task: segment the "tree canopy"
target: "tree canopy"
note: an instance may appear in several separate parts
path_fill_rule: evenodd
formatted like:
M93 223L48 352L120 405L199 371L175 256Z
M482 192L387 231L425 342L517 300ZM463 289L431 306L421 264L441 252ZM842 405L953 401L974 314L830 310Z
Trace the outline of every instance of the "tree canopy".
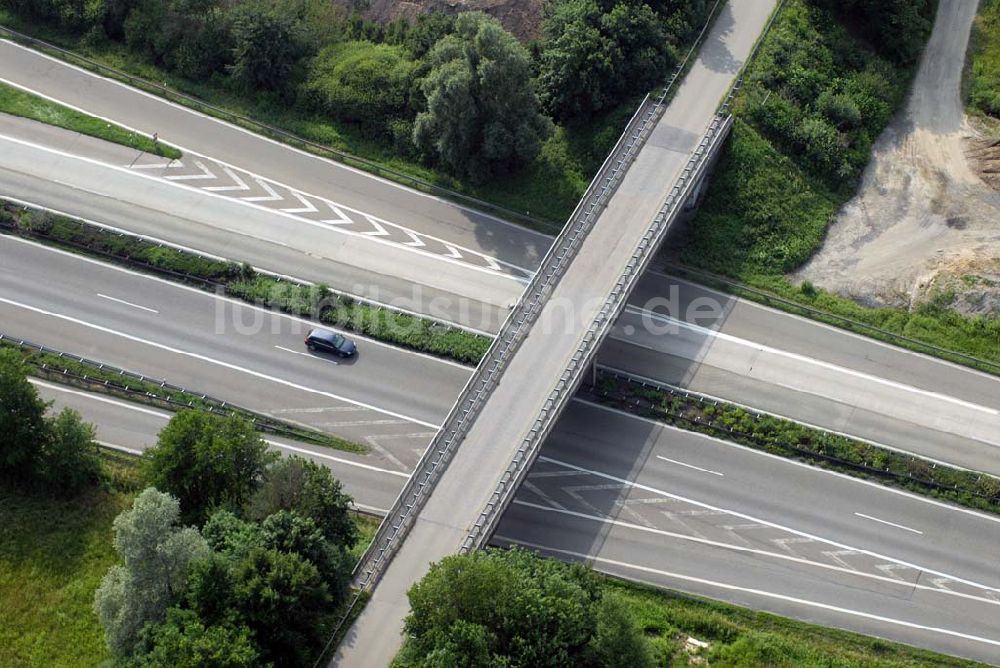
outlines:
M189 410L177 413L160 433L157 445L145 453L145 466L149 483L159 489L174 495L179 499L183 518L187 521L199 523L216 507L239 507L246 503L262 480L266 469L277 457L260 437L248 421L235 417L221 417L198 411Z
M520 667L567 666L641 668L652 664L649 646L625 608L611 597L604 597L595 576L582 565L568 565L521 550L489 550L449 557L432 566L427 575L409 590L411 612L404 625L410 639L400 659L402 666L503 666Z
M420 85L426 100L426 110L416 116L413 134L414 142L425 154L454 172L482 182L496 174L507 172L534 158L549 130L549 123L538 111L538 100L531 84L531 71L528 53L496 20L481 12L461 13L455 20L454 32L440 39L427 56L430 72Z

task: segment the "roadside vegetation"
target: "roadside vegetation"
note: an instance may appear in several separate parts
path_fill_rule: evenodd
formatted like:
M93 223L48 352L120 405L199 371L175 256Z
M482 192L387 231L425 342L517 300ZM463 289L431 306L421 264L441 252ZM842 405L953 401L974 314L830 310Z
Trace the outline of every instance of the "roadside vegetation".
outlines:
M409 591L411 612L406 622L407 641L394 663L394 668L414 668L424 666L591 666L605 668L638 668L675 665L843 667L974 666L970 662L845 631L829 629L739 607L601 576L580 564L567 564L520 549L490 549L466 555L446 557Z
M180 151L144 135L137 133L95 117L74 110L31 93L0 82L0 112L30 119L115 143L149 153L173 159L178 159L183 155Z
M524 47L494 19L479 13L428 13L412 23L371 24L322 0L210 0L194 3L142 0L2 0L0 23L69 48L115 68L196 96L219 107L259 120L395 170L543 220L537 226L552 233L567 218L644 93L664 81L706 20L712 0L555 0L547 5L540 40Z
M971 36L966 84L967 98L969 109L996 119L1000 119L1000 0L981 0Z
M1000 478L939 464L852 438L723 402L703 399L690 394L631 380L606 371L599 371L596 398L607 405L681 428L710 435L774 454L919 493L971 508L1000 514Z
M364 335L388 343L473 365L478 363L491 343L492 338L419 317L373 306L333 292L323 285L314 286L282 280L258 273L250 265L217 260L153 243L134 236L112 232L77 220L4 203L0 199L0 227L10 227L19 233L97 256L103 259L153 272L209 290L222 290L225 294L263 307L270 308Z
M826 229L842 205L852 197L870 155L872 144L904 101L917 59L931 29L936 2L926 0L834 2L830 0L788 0L749 68L744 85L736 101L734 130L705 198L676 257L682 270L686 267L710 272L821 310L937 346L1000 363L1000 318L965 317L947 308L954 295L943 294L910 310L868 307L819 289L807 282L795 286L786 276L806 262L822 243ZM990 20L991 10L986 8L980 21Z
M190 411L178 413L161 433L157 444L137 460L112 453L102 458L93 439L94 430L70 410L51 417L27 377L25 366L15 353L3 350L0 354L0 425L5 437L0 443L0 592L5 614L0 655L2 665L99 665L109 658L117 665L154 667L215 665L231 667L308 665L319 654L345 599L360 539L373 533L370 519L359 523L351 510L352 500L327 468L300 457L277 458L245 420Z

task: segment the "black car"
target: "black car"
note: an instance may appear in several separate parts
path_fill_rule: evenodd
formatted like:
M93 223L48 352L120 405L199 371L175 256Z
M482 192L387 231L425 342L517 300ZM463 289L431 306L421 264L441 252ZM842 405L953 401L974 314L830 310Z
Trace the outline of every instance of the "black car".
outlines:
M305 339L305 344L309 350L314 351L333 353L341 357L351 357L355 355L357 351L356 344L351 340L338 333L333 332L321 329L311 329Z

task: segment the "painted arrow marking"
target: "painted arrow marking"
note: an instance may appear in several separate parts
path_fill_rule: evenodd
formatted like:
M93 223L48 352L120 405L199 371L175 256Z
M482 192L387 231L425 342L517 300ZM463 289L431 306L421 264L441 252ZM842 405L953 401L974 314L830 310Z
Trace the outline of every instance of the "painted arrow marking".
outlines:
M227 167L223 167L225 172L237 185L225 186L217 186L205 187L204 190L218 192L233 191L250 190L250 186L248 185L241 179L230 169Z
M881 564L874 567L888 576L909 584L909 581L897 574L895 571L909 569L909 567L901 564Z
M329 201L325 201L330 208L338 217L337 219L330 219L322 220L321 222L333 225L341 225L352 224L355 222L344 214L339 208Z
M308 213L317 212L318 210L312 203L304 198L301 194L292 191L292 195L301 202L304 206L300 208L284 208L280 210L287 213Z
M170 180L174 180L178 181L185 180L200 180L213 179L217 178L215 174L210 171L202 162L195 160L194 162L195 166L202 170L202 174L184 175L168 175L163 178Z
M364 232L361 234L372 236L389 236L389 232L379 223L375 221L372 217L366 215L365 217L376 229L372 231Z
M423 247L427 244L421 240L417 235L410 231L404 229L403 231L413 240L408 242L403 242L404 245L414 247Z
M266 196L243 197L239 199L249 202L268 201L276 201L284 199L284 198L271 188L267 182L259 178L255 178L256 183L269 194Z

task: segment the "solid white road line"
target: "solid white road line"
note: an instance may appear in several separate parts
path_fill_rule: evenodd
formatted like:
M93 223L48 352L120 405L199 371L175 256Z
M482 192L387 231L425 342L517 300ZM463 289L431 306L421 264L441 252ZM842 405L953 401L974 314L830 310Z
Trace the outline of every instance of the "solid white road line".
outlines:
M290 451L317 457L340 464L404 478L410 478L409 473L382 468L330 455L313 450L280 443L270 440L266 440L267 443L278 449Z
M132 307L156 314L159 314L158 310L143 306L117 298L100 293L96 293L98 297Z
M317 355L291 349L283 346L275 345L275 348L289 353L314 359L328 363L337 366L341 364L334 360L321 357Z
M538 460L562 466L571 470L588 472L596 477L614 481L621 484L657 494L709 510L727 514L752 522L759 523L804 538L834 546L840 549L854 550L880 560L890 562L949 579L974 587L996 592L1000 592L1000 588L992 587L914 564L869 550L858 548L789 527L744 513L702 502L646 485L544 456L539 456Z
M918 530L899 524L881 519L868 515L856 512L853 515L866 519L887 525L921 535L923 535L923 531Z
M168 420L172 417L172 414L137 405L132 403L114 399L103 396L90 392L73 389L60 385L29 377L28 381L35 385L54 391L73 395L97 402L108 404Z
M782 350L727 334L633 306L626 306L626 312L666 323L714 339L725 341L762 352L784 357L846 375L858 378L884 386L958 405L992 415L1000 415L1000 409L994 409L946 395L908 385L844 367L803 355Z
M142 344L147 345L169 352L217 365L235 371L302 391L315 394L365 408L436 430L440 426L420 419L377 407L373 405L283 379L209 357L124 333L76 318L32 306L2 297L0 297L0 302L40 314L76 324Z
M668 458L663 456L657 455L656 457L661 460L678 465L718 476L724 476L723 473L703 468Z
M820 609L923 631L928 631L1000 647L1000 640L985 638L948 629L934 627L837 606L753 588L744 587L619 561L546 546L502 536L496 537L506 542L552 553L565 555L580 560L585 560L654 574L679 580L716 587L732 591L737 591Z
M551 507L515 499L514 504L541 511L555 513L626 529L704 545L794 563L868 579L904 586L909 590L915 589L973 600L994 605L1000 605L1000 600L954 591L941 586L937 587L904 581L899 578L863 572L848 566L838 566L795 556L786 552L782 553L753 548L743 545L711 540L706 538L654 528L601 516L588 514L561 508ZM937 578L943 582L952 582L953 578ZM840 552L855 554L854 550L844 550Z

